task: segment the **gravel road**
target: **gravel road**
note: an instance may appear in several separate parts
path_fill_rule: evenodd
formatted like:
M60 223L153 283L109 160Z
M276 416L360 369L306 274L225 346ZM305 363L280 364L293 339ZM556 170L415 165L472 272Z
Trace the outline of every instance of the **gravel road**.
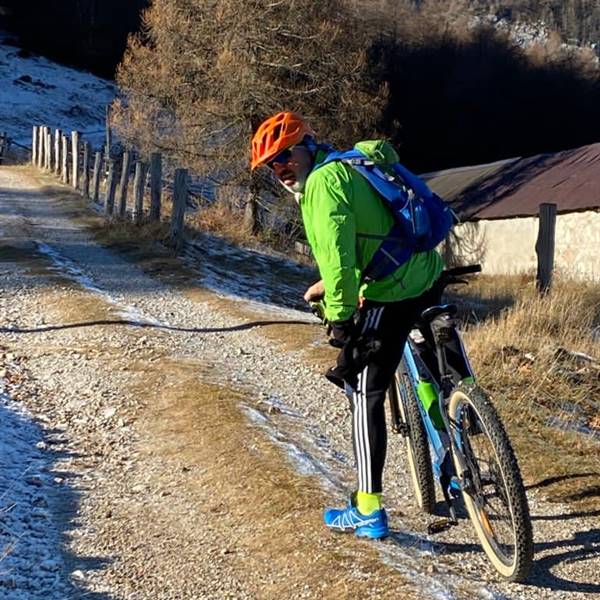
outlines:
M600 511L577 512L574 507L549 503L533 485L530 494L536 544L536 565L526 586L501 583L489 567L467 522L434 537L426 535L427 519L416 514L400 441L391 439L385 482L393 535L386 542L370 543L327 533L319 522L324 503L344 500L353 483L348 401L320 375L333 356L312 316L296 309L303 282L310 283L311 271L274 257L241 251L209 238L201 240L202 249L177 261L157 245L101 245L93 233L100 219L73 195L27 167L0 167L0 370L3 430L17 436L0 470L0 529L6 554L0 563L0 597L13 598L354 598L367 593L386 598L493 598L544 599L600 597Z

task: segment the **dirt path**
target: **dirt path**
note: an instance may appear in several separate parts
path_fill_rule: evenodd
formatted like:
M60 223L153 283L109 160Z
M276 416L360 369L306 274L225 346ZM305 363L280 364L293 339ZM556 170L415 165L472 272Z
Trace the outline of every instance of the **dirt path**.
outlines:
M47 520L59 533L61 551L52 569L32 568L41 578L0 580L10 598L322 598L353 598L378 594L382 598L566 598L600 596L597 533L600 523L596 513L568 519L563 506L552 506L532 496L540 561L529 586L498 585L466 524L432 542L424 535L426 520L415 516L402 459L392 459L386 473L394 534L387 542L372 544L324 532L319 517L326 501L342 499L352 484L347 405L318 374L331 357L318 328L305 313L264 305L255 294L257 271L248 266L248 258L213 242L206 245L206 259L196 274L156 248L150 256L133 246L117 251L100 246L89 231L99 220L82 209L80 201L59 190L42 189L49 181L22 168L0 169L0 312L5 329L0 338L6 393L26 407L40 427L46 467L40 469L40 486L48 503ZM258 272L285 276L287 288L265 281L266 297L290 298L304 274L281 262L252 257L264 265ZM236 282L235 293L254 300L241 302L215 294L219 287L233 289L228 279ZM20 569L8 554L0 568ZM50 581L59 582L65 592L53 594ZM390 456L401 455L396 443L391 443ZM20 520L31 523L31 513Z

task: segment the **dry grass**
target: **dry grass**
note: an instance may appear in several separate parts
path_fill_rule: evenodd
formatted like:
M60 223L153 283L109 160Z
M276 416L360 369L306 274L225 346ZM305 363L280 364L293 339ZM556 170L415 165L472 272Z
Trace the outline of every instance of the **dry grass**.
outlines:
M526 476L529 480L560 477L565 483L559 495L567 490L573 496L574 484L570 479L576 474L590 473L600 478L600 463L598 450L600 442L600 304L600 286L572 281L558 281L551 292L542 298L537 294L531 277L482 277L463 296L470 316L465 336L471 360L482 384L491 394L509 428ZM572 352L583 353L597 359L591 361Z
M123 219L114 219L97 222L92 228L97 238L105 244L109 246L115 245L119 246L123 245L127 246L146 247L153 246L157 243L165 243L169 241L170 237L170 226L168 222L164 221L156 222L145 221L139 224Z
M227 203L217 202L203 207L195 214L187 217L186 224L193 229L218 235L237 245L242 245L247 247L257 243L257 240L251 234L247 232L243 226L243 214L239 209L230 207Z
M282 217L277 224L271 223L267 226L261 226L258 232L252 234L244 224L244 213L237 198L231 196L226 189L219 196L217 201L203 206L194 214L186 216L186 226L192 234L196 231L207 233L221 237L233 244L247 248L260 250L269 253L273 252L284 254L303 264L313 264L312 259L296 252L295 245L300 225L293 225L293 217L299 215L298 207L276 206ZM263 213L263 220L267 218ZM271 214L271 221L275 221Z

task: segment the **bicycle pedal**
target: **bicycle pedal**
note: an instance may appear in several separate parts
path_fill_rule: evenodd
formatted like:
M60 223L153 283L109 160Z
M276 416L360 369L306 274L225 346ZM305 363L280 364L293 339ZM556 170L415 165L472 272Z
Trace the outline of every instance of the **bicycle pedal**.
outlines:
M435 534L440 533L449 529L457 524L457 521L450 518L442 518L431 522L427 528L428 534L432 535Z

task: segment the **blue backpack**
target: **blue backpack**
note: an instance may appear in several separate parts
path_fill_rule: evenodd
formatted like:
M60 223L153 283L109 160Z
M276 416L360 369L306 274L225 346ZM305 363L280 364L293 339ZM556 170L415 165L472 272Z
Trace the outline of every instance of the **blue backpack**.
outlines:
M452 210L443 200L429 189L425 182L397 162L398 156L389 143L383 140L358 143L353 150L343 152L333 151L316 167L317 169L334 161L339 161L348 165L361 174L384 201L391 211L395 219L395 223L387 236L383 237L381 244L362 274L362 280L368 282L385 278L410 259L414 253L432 250L445 239L457 220Z

